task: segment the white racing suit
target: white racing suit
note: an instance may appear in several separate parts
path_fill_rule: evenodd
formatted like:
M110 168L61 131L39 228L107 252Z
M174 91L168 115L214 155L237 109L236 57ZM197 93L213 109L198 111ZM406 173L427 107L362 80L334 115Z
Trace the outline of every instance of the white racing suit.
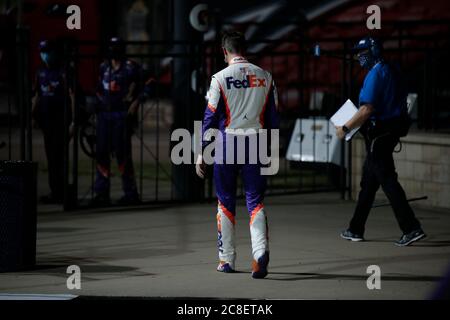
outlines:
M235 217L237 177L241 174L245 191L247 208L250 215L250 227L253 259L255 264L269 250L268 243L268 232L267 219L263 201L266 185L266 177L261 174L261 164L250 161L249 146L251 139L245 141L246 150L234 147L234 158L246 159L243 163L228 163L225 157L230 148L228 142L237 139L236 129L251 130L255 133L260 129L278 129L277 100L275 87L270 73L240 57L236 57L231 62L229 66L213 76L208 94L208 103L204 116L202 127L202 137L211 128L218 129L223 138L223 146L216 144L216 154L219 147L223 150L223 161L214 161L214 180L218 202L217 220L218 232L218 250L221 263L227 263L234 268L236 254L235 247ZM203 147L210 142L203 140Z

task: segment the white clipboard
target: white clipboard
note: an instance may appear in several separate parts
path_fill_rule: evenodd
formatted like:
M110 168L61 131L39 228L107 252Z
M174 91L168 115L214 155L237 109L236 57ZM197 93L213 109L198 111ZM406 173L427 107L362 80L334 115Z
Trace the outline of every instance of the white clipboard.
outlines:
M354 116L358 110L356 106L354 105L350 99L348 99L341 107L330 119L331 122L336 126L342 126ZM351 139L355 133L359 130L359 127L353 129L345 135L345 140L347 141L351 140Z

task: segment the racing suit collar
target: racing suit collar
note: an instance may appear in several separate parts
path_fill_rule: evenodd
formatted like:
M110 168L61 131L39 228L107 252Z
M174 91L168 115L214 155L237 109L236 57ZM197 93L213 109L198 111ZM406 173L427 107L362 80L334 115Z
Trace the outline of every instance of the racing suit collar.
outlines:
M238 63L245 63L249 62L243 57L241 56L237 56L233 58L230 61L229 65L235 64Z

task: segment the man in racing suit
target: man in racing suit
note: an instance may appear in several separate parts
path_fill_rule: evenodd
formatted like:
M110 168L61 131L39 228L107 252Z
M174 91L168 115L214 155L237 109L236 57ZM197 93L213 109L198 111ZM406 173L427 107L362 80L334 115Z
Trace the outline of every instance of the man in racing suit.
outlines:
M227 153L229 146L228 142L237 137L236 130L245 130L256 133L261 129L278 129L278 117L276 107L276 90L270 73L253 64L249 63L242 55L245 48L245 38L241 33L235 32L224 33L222 40L223 51L228 67L213 76L208 94L208 104L205 111L202 127L202 133L203 139L210 128L217 128L223 140L223 155ZM233 272L235 268L235 214L237 177L240 171L244 184L247 208L250 215L250 227L253 259L252 268L252 278L264 278L268 273L267 269L269 261L268 234L267 220L263 200L266 187L266 177L261 174L261 162L252 163L249 159L251 155L248 150L250 138L246 142L245 150L237 150L237 156L245 158L244 164L230 163L223 161L218 162L216 156L214 166L214 180L218 202L217 216L219 263L217 270L221 272ZM205 175L205 162L200 155L196 167L197 174L203 179ZM217 155L218 149L217 142L214 150ZM204 148L208 142L204 140L203 144Z

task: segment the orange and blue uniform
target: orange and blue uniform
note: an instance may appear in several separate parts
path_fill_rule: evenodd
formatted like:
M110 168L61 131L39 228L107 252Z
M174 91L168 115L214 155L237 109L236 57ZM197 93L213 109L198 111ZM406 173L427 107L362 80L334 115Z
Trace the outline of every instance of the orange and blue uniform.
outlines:
M250 144L252 140L249 136L254 132L257 137L252 141L257 143L259 137L257 133L259 129L278 129L277 98L276 90L271 74L241 57L236 57L230 62L229 66L213 76L208 94L208 104L205 111L202 128L204 138L210 128L218 129L222 137L223 145L215 143L216 156L219 149L228 157L227 153L232 152L235 161L231 164L226 161L214 161L214 180L218 202L217 216L218 232L218 244L219 258L222 264L227 263L233 270L236 256L234 235L237 182L237 177L240 173L244 184L247 207L250 217L250 228L252 244L252 255L256 262L264 256L268 256L268 230L266 213L263 202L266 185L266 177L260 173L262 165L259 161L251 161ZM245 148L241 150L236 142L233 146L234 150L229 150L229 141L235 141L243 137L236 133L240 130L245 134ZM208 146L208 141L203 140L203 147ZM241 161L236 161L238 157Z

